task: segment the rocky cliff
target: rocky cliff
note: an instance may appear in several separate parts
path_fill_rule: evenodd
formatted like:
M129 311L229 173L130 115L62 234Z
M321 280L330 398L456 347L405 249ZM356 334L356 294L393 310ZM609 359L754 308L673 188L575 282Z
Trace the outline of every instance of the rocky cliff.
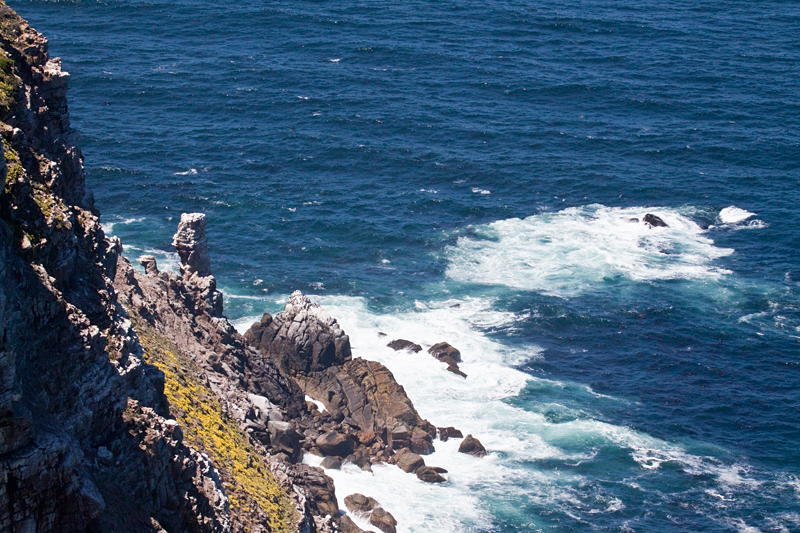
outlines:
M12 532L310 532L361 531L340 510L331 480L323 470L301 463L305 452L325 456L323 466L335 469L347 460L366 470L386 461L431 483L445 482L444 470L426 466L421 456L430 453L438 430L420 416L389 370L379 363L352 356L348 337L332 317L297 291L281 314L265 316L242 337L223 316L223 301L212 272L203 214L183 214L172 243L181 257L180 272L160 272L153 256L139 257L144 273L122 256L122 243L103 234L91 195L85 189L82 156L69 122L66 95L69 76L48 53L46 40L0 0L0 171L4 184L0 197L0 530ZM374 501L368 512L372 525L388 533L395 529L396 520ZM439 428L440 439L462 435L453 428ZM373 501L362 494L347 501ZM306 395L325 405L322 412Z
M254 478L248 463L249 441L239 433L228 437L229 464L216 465L213 456L185 435L165 387L171 368L149 363L131 319L143 320L127 314L112 283L119 265L124 271L120 243L104 236L90 195L85 190L82 157L69 123L66 95L69 75L61 71L60 60L49 57L47 41L7 6L0 3L0 132L2 136L0 167L4 185L0 194L0 530L12 532L294 530L305 519L289 492L282 488L268 469L257 477L259 488L247 499L228 489L226 474L245 462L244 472ZM153 334L146 338L166 357L177 354L166 340ZM225 409L209 398L208 418L226 424ZM214 287L206 283L202 304L217 316ZM202 287L203 272L193 273ZM247 514L240 510L252 501Z

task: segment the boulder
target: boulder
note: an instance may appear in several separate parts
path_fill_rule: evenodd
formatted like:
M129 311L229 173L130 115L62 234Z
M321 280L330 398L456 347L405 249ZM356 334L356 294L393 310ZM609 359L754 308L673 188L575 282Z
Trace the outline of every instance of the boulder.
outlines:
M422 466L415 471L416 476L421 480L428 483L441 483L447 480L442 476L434 469L426 466Z
M410 341L402 339L396 339L387 344L387 346L397 351L405 350L417 353L421 351L422 347L419 345Z
M432 440L426 431L419 427L415 427L412 432L412 436L410 441L409 448L414 452L421 455L427 455L434 452L435 450L432 444Z
M419 455L407 448L403 448L392 457L391 461L407 473L414 473L419 468L425 465L424 459Z
M450 438L463 438L463 433L459 430L451 426L449 427L441 427L437 428L438 438L442 441L446 441Z
M659 217L652 214L648 213L643 218L644 223L652 227L668 227L668 225Z
M332 456L345 457L352 453L354 447L354 443L351 437L335 431L328 431L317 438L315 443L318 448L326 455Z
M332 469L339 470L342 465L342 460L335 456L327 456L321 462L320 466L325 469Z
M301 440L300 436L292 425L288 422L276 421L268 421L268 427L270 438L270 444L276 449L285 452L293 462L297 461L302 451Z
M475 438L469 433L464 439L460 445L458 452L472 455L476 457L483 457L488 454L486 450L479 440Z
M429 348L428 353L432 355L438 359L442 360L442 357L447 356L451 358L456 362L461 362L461 356L460 351L455 348L446 342L441 342L436 344Z
M373 498L364 495L359 493L355 493L345 497L344 501L345 505L350 512L366 516L379 506L378 502Z
M396 533L396 529L397 521L390 513L381 507L377 507L372 512L370 516L370 523L385 533Z

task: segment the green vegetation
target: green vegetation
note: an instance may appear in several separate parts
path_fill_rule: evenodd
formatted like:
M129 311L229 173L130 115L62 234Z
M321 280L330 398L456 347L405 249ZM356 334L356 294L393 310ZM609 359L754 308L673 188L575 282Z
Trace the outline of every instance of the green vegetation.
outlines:
M0 107L3 111L7 112L13 108L16 103L17 96L20 85L20 81L13 72L14 61L8 57L0 55Z
M154 330L145 320L131 312L131 317L145 352L145 361L159 368L165 375L165 393L169 401L171 411L178 421L183 431L186 442L207 454L220 474L232 508L241 516L252 516L256 519L259 510L265 514L271 531L277 533L294 531L295 510L288 496L274 478L264 457L258 452L237 423L226 415L215 394L196 377L201 374L190 359L173 343Z
M8 194L11 192L11 188L18 178L24 176L25 171L22 165L18 154L5 139L2 139L7 169L4 187L4 192Z

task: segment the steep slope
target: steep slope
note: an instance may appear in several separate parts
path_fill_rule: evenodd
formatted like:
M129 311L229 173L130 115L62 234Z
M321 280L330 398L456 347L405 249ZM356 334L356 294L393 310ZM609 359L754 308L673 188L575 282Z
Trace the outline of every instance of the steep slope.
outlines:
M121 248L118 242L104 237L90 195L85 191L82 157L69 123L66 96L69 75L61 70L59 60L48 56L47 41L7 6L0 3L0 124L3 156L0 160L3 188L0 192L0 531L224 531L243 528L247 519L231 520L230 503L209 458L185 443L164 393L165 372L147 362L126 311L118 304L112 282Z

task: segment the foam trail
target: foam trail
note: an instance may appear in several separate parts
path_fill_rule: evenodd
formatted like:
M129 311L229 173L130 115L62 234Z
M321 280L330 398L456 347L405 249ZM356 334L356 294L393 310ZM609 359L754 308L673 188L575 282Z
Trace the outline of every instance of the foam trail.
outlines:
M497 513L514 515L535 529L529 509L575 517L619 512L624 506L620 500L596 487L591 477L535 467L540 462L560 461L575 464L592 462L598 449L612 447L631 458L631 476L659 476L666 463L679 464L689 475L708 475L716 479L717 493L732 485L751 483L745 469L729 466L689 453L682 447L628 428L593 419L581 410L573 410L574 420L559 423L549 421L543 414L512 405L503 400L516 396L532 381L540 389L560 390L566 387L583 394L586 406L592 405L596 397L588 387L534 378L512 367L543 355L538 347L508 348L481 333L481 325L507 323L517 318L511 313L494 311L490 299L464 299L458 308L451 307L452 302L418 303L414 309L393 314L372 313L361 298L338 296L312 297L336 318L350 337L354 356L377 360L387 366L405 389L421 415L437 426L454 426L479 438L491 454L481 460L456 452L461 440L435 441L436 453L425 457L426 464L447 468L447 484L428 485L392 466L377 466L372 474L353 467L326 471L334 480L340 504L347 495L357 492L373 496L399 520L398 532L478 532L496 529ZM442 364L424 351L417 354L389 349L386 344L397 337L412 340L426 348L439 341L449 341L461 351L467 380L447 372ZM321 459L308 455L305 460L316 465Z
M731 206L720 210L719 217L720 221L725 224L732 224L741 222L755 215L755 214L735 206Z
M620 278L636 281L675 279L716 279L731 272L713 265L714 260L731 254L734 250L716 247L700 226L674 209L660 208L611 208L598 204L531 216L525 219L508 219L473 228L473 235L459 238L457 244L445 250L449 260L447 275L454 281L503 286L524 290L534 290L558 296L574 296ZM656 214L667 223L669 227L651 227L641 221L646 213Z

